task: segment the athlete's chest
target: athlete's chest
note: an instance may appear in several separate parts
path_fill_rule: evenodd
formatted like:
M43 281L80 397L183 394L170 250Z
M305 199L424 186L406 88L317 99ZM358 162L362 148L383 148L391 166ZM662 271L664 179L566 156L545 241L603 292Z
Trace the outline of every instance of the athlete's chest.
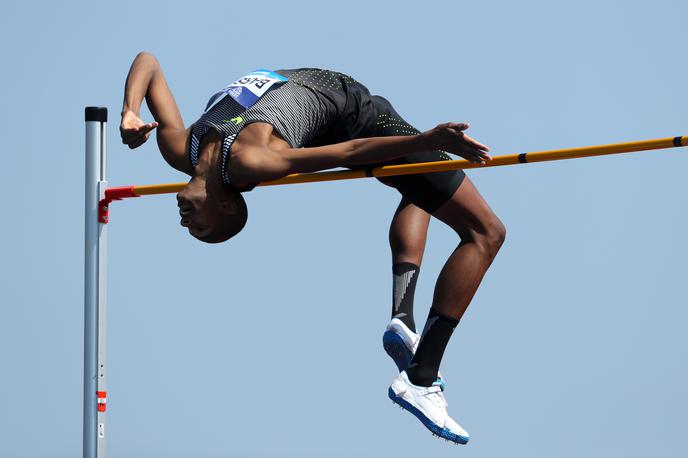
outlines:
M234 154L246 149L265 148L274 151L279 151L290 147L289 143L283 139L271 124L262 122L254 122L244 127L238 134L236 138L230 147L231 153Z

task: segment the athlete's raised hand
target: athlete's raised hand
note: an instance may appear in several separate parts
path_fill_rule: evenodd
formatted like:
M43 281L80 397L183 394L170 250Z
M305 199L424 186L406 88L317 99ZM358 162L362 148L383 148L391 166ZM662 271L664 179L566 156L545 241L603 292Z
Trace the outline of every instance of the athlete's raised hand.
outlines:
M484 164L493 158L488 154L489 149L487 146L480 143L463 132L470 127L467 123L444 123L420 135L424 136L433 149L437 149L458 155L474 163Z
M130 149L137 148L147 141L153 129L158 128L158 122L146 123L141 120L141 118L132 111L125 111L122 115L120 130L123 143L129 146Z

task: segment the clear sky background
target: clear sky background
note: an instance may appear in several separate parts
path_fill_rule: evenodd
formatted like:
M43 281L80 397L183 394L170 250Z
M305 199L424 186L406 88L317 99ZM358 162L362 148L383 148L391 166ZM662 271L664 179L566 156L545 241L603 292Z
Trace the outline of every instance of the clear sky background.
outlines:
M509 230L506 243L448 348L443 366L451 414L473 435L469 446L458 448L432 437L413 416L392 406L386 391L397 370L382 349L381 338L391 307L391 270L386 228L399 199L395 191L372 180L258 189L247 195L251 218L244 233L219 247L201 244L180 227L173 195L118 202L111 207L107 350L108 375L107 452L109 457L553 457L687 457L688 367L686 260L688 151L673 150L475 171L469 174ZM349 73L390 100L409 122L424 130L446 121L470 121L472 134L499 154L637 140L688 134L686 98L686 1L482 1L354 2L7 2L0 13L2 161L0 251L0 457L80 457L82 409L84 106L109 106L109 180L112 186L181 181L185 177L166 166L152 142L133 152L119 144L118 127L124 78L135 54L143 49L158 55L187 123L194 122L212 92L255 68L325 67ZM416 297L416 316L425 318L437 274L458 239L449 229L433 222Z

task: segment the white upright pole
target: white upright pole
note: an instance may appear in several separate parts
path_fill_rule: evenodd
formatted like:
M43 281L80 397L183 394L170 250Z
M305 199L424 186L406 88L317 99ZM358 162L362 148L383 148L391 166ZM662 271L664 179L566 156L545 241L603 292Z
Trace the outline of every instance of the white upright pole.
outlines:
M84 308L84 386L83 419L83 458L104 458L105 423L104 418L106 402L105 381L105 305L106 293L105 282L107 218L99 215L99 202L104 196L106 185L106 137L107 109L103 107L87 107L85 111L86 131L85 184L85 255Z

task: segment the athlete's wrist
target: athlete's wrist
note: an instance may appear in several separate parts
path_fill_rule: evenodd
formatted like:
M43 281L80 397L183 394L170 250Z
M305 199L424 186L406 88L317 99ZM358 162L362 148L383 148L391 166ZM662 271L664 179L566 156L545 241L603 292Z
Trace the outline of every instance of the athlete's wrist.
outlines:
M432 130L426 131L415 136L415 144L419 152L433 150L437 149L437 146L433 140L432 134Z
M137 116L137 117L140 116L140 105L138 109L136 109L130 105L125 103L120 114L123 118L126 114L131 113Z

